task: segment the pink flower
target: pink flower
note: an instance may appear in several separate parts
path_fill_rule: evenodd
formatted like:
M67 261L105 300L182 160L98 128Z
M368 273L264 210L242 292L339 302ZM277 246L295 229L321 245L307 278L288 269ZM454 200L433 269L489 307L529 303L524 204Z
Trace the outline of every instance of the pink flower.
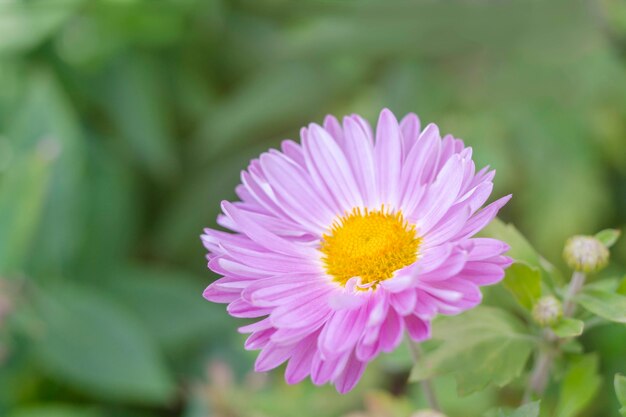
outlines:
M476 173L471 149L450 135L441 138L437 125L431 124L421 130L418 116L409 113L399 125L391 111L382 110L375 135L367 122L355 115L344 118L343 127L332 115L325 119L324 128L314 123L301 130L301 145L288 139L282 143L282 151L270 150L251 162L236 191L241 201L224 203L217 223L235 233L206 229L201 239L208 250L209 269L222 276L203 292L206 300L228 304L227 310L233 317L261 319L239 330L250 334L244 348L261 351L254 366L257 372L269 371L287 361L286 382L295 384L309 376L315 384L333 383L341 394L353 389L368 363L380 353L393 351L401 342L404 333L417 342L430 338L430 321L438 314L457 314L482 302L479 287L499 282L511 260L503 255L509 247L499 240L472 237L494 218L510 195L481 208L492 192L494 172L485 167Z

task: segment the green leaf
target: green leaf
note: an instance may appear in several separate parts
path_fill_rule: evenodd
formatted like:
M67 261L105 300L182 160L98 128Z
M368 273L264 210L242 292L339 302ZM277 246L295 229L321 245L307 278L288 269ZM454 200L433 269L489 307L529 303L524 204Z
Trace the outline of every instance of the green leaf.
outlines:
M621 232L619 229L606 229L596 233L595 237L599 240L608 248L614 245L620 236Z
M107 284L116 295L119 301L123 303L140 318L146 330L166 349L173 350L185 347L191 342L198 339L198 334L205 334L219 340L224 340L224 335L231 333L235 324L224 319L229 317L221 306L206 301L201 295L205 285L199 280L194 280L194 276L175 269L160 267L151 267L136 265L115 273L115 278Z
M617 293L626 296L626 277L624 277L619 283L619 284L616 290Z
M49 183L50 159L38 152L34 152L13 163L10 169L0 183L0 274L6 274L22 267L29 247L36 233L36 228L41 219L43 206Z
M587 355L577 361L572 363L566 373L561 385L559 400L556 408L555 417L572 417L576 416L588 406L596 394L601 384L601 378L598 374L598 358L594 355Z
M526 404L514 410L507 411L500 409L494 412L492 411L489 416L498 417L539 417L540 409L540 401L530 403Z
M601 317L611 321L622 323L626 323L626 296L608 292L599 289L591 288L584 288L582 292L575 297L575 301L589 311Z
M427 353L422 363L415 366L411 372L410 381L417 381L448 373L454 374L457 380L458 390L462 396L482 389L491 384L504 386L520 375L535 343L519 320L504 310L483 306L454 317L445 317L435 321L433 338L444 341L439 347Z
M37 356L49 375L57 379L100 398L159 404L165 403L171 398L174 386L155 344L132 315L126 313L124 309L104 296L103 291L66 285L58 288L42 289L37 293L37 307L43 322L45 331L42 338L37 344Z
M511 248L507 254L518 261L522 261L529 265L537 267L541 267L540 256L523 235L511 224L507 224L498 218L495 218L481 233L481 235L499 239L507 243Z
M93 407L85 407L72 405L58 404L50 405L32 406L20 408L10 413L8 417L99 417L103 415L99 410Z
M509 244L510 248L507 255L518 261L539 269L542 273L543 278L549 278L553 286L557 285L563 281L560 271L556 269L553 265L540 255L522 234L511 224L507 224L498 218L496 218L484 229L480 232L480 236L490 237L499 239Z
M50 170L48 181L49 190L44 201L40 225L37 231L37 247L29 252L27 263L29 274L33 276L47 275L61 271L73 260L81 245L84 221L82 209L85 199L83 191L85 150L79 120L62 86L52 72L43 68L28 73L28 82L23 100L11 121L7 135L14 144L15 152L19 154L28 154L36 151L55 161Z
M583 321L570 318L562 318L552 329L557 336L561 338L567 338L579 336L582 334L584 327L584 323Z
M615 374L614 385L617 397L619 402L621 406L620 413L621 415L626 417L626 376L619 374Z
M75 10L79 7L83 0L56 0L52 8L48 0L40 0L24 2L17 0L0 1L0 55L17 52L34 47L44 40L72 15Z
M178 163L174 146L174 142L171 132L171 113L166 105L168 101L163 90L163 82L157 69L159 64L146 56L139 54L134 54L122 61L113 68L111 77L101 94L106 106L124 139L124 144L128 146L135 156L136 160L144 166L153 177L165 182L171 181L178 170Z
M503 284L513 295L520 305L529 310L531 310L536 301L541 297L541 274L539 269L522 262L516 262L507 269Z

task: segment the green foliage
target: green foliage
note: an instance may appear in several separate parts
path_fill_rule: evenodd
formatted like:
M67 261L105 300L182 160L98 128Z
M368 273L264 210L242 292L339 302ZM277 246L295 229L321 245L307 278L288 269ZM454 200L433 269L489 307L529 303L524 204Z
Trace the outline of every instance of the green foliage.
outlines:
M33 240L41 213L44 199L47 189L51 162L35 151L31 154L23 156L17 165L17 169L5 176L0 184L0 229L4 232L0 233L0 273L7 273L20 267L24 262L27 251Z
M166 403L173 394L173 382L159 353L141 326L121 306L110 300L102 291L74 286L44 289L37 297L37 309L45 327L45 332L37 343L36 356L50 375L68 383L77 389L99 397L143 403Z
M621 406L620 413L622 416L626 416L626 377L616 373L614 381L614 385L617 397L619 402Z
M107 285L120 302L137 315L144 329L167 351L176 352L187 347L202 333L210 331L213 338L227 340L226 335L232 333L235 322L223 322L224 311L220 306L208 303L198 295L203 289L201 285L193 282L193 277L186 273L177 270L154 266L150 267L136 265L118 271Z
M517 229L513 224L508 224L497 218L492 221L480 234L499 239L507 243L511 248L507 254L519 262L523 262L530 266L537 267L541 267L540 256L528 241Z
M533 306L541 296L541 274L538 268L530 266L522 262L516 262L509 267L506 271L506 275L503 284L513 295L520 305L530 311Z
M491 413L489 417L539 417L540 409L540 401L533 402L523 405L516 410L508 411L499 410L495 412Z
M590 403L598 391L602 381L601 377L598 374L598 357L594 355L587 355L572 363L566 373L561 384L559 399L555 412L555 417L573 417L579 415Z
M580 320L569 318L562 318L552 329L557 336L561 338L565 338L574 337L580 336L583 332L584 326L584 322Z
M433 338L443 342L441 346L426 354L423 362L416 365L411 372L410 380L418 381L444 374L451 373L456 377L458 393L464 396L493 384L502 387L520 375L534 346L534 341L530 335L526 333L524 326L515 317L504 311L488 307L479 307L458 317L443 318L435 322Z
M622 295L626 296L626 277L625 277L621 279L616 290L616 293Z
M62 405L33 406L21 408L11 413L8 417L100 417L104 415L101 412L93 407L85 407L70 405Z
M621 231L617 229L606 229L596 233L595 237L599 240L608 248L614 245L617 241L621 234Z
M46 0L24 2L17 0L7 0L0 3L0 57L5 54L27 50L36 46L57 30L76 10L83 0L57 0L52 8Z
M527 307L531 301L536 301L536 298L541 295L541 287L537 291L537 279L543 277L543 281L546 285L555 286L562 282L562 278L559 272L552 264L542 257L514 225L505 223L499 219L495 219L480 233L482 235L499 239L508 243L511 248L507 254L524 266L514 267L512 273L507 270L507 274L513 274L513 276L505 279L505 285L513 293L517 300L522 306ZM541 271L541 277L537 277L537 271Z
M576 300L580 305L589 311L599 316L608 320L620 323L626 323L626 296L591 287L586 287L581 293L577 295Z

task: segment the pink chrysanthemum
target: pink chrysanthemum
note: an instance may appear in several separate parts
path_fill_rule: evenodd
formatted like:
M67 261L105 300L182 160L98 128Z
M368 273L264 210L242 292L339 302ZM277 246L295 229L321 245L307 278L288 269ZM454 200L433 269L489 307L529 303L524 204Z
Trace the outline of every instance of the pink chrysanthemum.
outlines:
M301 130L302 144L289 140L282 142L282 151L271 150L252 161L236 190L241 202L224 202L217 223L235 233L206 229L201 239L208 250L209 269L224 277L211 284L203 294L207 300L229 304L227 310L233 317L262 319L239 330L250 335L245 344L246 349L261 350L255 365L256 371L268 371L288 361L285 373L287 383L296 383L309 376L315 384L333 383L340 393L353 389L370 360L397 347L405 332L416 342L430 338L430 322L436 314L457 314L481 303L480 286L499 282L511 260L503 255L509 247L499 240L472 237L491 221L511 196L504 197L479 210L491 194L495 172L484 168L476 173L471 149L450 135L441 138L437 126L431 123L422 131L416 115L408 114L399 125L390 110L381 111L375 139L369 124L357 115L346 117L342 127L334 117L326 117L323 128L315 123Z

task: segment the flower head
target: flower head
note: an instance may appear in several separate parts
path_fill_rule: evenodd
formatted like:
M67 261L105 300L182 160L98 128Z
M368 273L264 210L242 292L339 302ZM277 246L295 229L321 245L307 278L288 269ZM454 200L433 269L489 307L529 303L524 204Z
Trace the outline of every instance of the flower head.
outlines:
M471 149L450 135L441 138L437 126L432 123L422 130L417 116L409 114L399 124L390 110L382 110L375 134L367 122L355 115L344 118L342 126L334 117L327 117L323 127L313 124L301 130L301 144L286 139L280 151L272 150L255 159L241 176L242 182L236 189L240 202L223 202L218 223L234 233L206 229L201 239L208 250L209 268L222 277L208 287L203 295L210 301L228 303L228 312L235 317L260 319L239 331L250 334L244 347L261 351L254 366L257 371L268 371L288 361L285 373L287 383L296 383L309 376L315 384L333 383L342 394L353 388L370 360L397 347L404 333L417 342L430 338L430 321L438 314L457 314L481 303L480 286L499 282L511 260L503 255L509 247L499 240L472 237L492 220L511 196L506 196L481 209L491 194L495 172L485 168L476 172Z

